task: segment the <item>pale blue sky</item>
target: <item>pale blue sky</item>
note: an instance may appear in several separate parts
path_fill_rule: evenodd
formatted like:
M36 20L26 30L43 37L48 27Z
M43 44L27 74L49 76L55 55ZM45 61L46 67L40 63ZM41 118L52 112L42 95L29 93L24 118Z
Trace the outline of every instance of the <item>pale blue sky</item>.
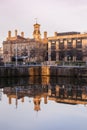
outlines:
M31 37L32 39L33 28L33 24L35 23L35 19L37 16L38 20L38 24L39 22L41 25L41 30L42 36L43 38L43 32L46 31L48 32L48 36L53 36L55 31L59 32L74 31L87 32L87 0L0 0L0 43L2 43L2 41L6 39L8 31L9 30L13 31L12 32L12 35L14 35L14 30L17 29L20 35L21 31L24 31L25 33L25 37Z

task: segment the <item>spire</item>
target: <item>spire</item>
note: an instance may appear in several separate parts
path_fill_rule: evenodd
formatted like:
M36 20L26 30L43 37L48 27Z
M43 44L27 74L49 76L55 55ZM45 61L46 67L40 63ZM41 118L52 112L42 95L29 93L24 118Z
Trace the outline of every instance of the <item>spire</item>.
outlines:
M34 110L36 111L40 111L40 106L41 98L39 96L36 96L36 98L35 96L33 100L34 104Z
M37 18L35 18L35 21L37 25Z

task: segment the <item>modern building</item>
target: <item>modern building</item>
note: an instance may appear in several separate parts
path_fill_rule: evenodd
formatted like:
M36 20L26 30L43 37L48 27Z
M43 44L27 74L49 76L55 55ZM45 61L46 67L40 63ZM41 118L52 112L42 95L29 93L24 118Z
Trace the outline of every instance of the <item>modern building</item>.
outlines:
M59 33L55 32L55 35L51 37L48 37L48 61L87 61L87 33L80 34L82 33L78 32L69 32Z

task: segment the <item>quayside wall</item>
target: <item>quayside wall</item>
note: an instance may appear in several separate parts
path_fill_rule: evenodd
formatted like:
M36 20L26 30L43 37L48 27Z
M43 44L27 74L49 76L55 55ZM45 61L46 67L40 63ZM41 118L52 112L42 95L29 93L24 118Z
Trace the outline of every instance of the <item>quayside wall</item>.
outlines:
M16 77L31 76L55 76L70 77L87 77L87 67L65 67L49 66L30 66L32 67L28 66L30 67L22 66L19 66L15 67L0 67L0 77Z

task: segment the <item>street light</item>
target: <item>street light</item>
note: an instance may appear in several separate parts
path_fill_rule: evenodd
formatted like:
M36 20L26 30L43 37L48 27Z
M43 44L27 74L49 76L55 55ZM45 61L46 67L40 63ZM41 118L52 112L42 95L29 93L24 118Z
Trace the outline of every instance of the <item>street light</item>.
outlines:
M16 45L16 67L18 63L17 62L17 42Z

